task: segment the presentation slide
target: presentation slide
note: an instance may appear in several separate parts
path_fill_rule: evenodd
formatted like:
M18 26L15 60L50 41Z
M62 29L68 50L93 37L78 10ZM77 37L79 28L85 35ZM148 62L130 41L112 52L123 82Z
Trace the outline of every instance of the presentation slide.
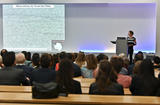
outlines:
M48 51L52 49L52 41L55 40L65 40L65 5L59 4L61 5L55 4L57 5L45 4L16 4L12 5L3 5L3 48L5 48L9 50L18 50L23 51L21 50L38 51Z

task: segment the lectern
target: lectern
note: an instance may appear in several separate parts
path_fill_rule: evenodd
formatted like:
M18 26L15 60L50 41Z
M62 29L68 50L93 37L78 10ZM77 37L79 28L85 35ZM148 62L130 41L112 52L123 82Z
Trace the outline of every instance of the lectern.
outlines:
M126 37L117 37L117 40L115 41L110 41L114 44L116 44L116 54L118 55L122 53L124 53L126 56L128 53L128 46Z

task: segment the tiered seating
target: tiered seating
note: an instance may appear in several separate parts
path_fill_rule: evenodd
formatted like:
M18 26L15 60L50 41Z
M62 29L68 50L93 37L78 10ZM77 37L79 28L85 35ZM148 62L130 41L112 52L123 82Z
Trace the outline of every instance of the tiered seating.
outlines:
M102 105L136 105L159 105L160 103L160 97L140 96L115 96L107 95L109 96L103 95L76 95L71 94L67 97L61 97L54 99L32 99L32 94L30 93L14 93L4 92L0 92L0 103L18 103L35 104L62 104L79 104L89 105L87 104L97 105L101 104Z

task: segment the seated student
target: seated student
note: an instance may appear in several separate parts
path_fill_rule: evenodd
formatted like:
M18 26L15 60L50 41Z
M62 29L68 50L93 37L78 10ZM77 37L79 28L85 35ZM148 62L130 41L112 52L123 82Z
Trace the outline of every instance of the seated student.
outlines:
M139 74L140 70L140 66L142 62L140 59L139 61L137 61L134 65L132 76L134 77L134 76Z
M134 63L128 66L128 75L132 75L133 71L134 65L137 61L145 59L144 58L144 56L142 52L140 51L135 55L134 59Z
M69 59L72 63L73 67L74 77L78 77L81 76L81 70L79 66L77 64L73 63L72 58L72 54L71 53L61 52L59 55L59 62L61 62L61 60L65 59ZM57 63L56 66L56 71L60 70L59 69L59 63Z
M80 68L86 66L86 60L84 52L79 52L77 58L76 58L74 63L78 65Z
M59 70L57 72L57 83L59 84L60 88L60 92L68 91L66 92L74 94L79 94L83 93L81 91L81 87L80 82L73 80L73 74L74 76L73 69L73 65L71 61L67 59L63 59L63 61L62 59L59 65Z
M128 75L128 67L130 63L129 59L126 57L121 58L123 59L123 66L120 72L120 74L127 75Z
M56 65L55 70L58 71L59 69L59 62L62 60L67 58L67 53L66 52L62 52L58 54L58 61L59 61Z
M82 75L84 78L94 78L93 74L97 67L97 60L95 56L96 55L90 54L86 56L86 60L87 64L86 67L82 67L81 69Z
M57 54L53 54L53 62L54 60L53 65L54 70L56 67L57 62L58 64L58 52Z
M158 88L160 87L160 83L158 79L157 78L156 79L154 75L153 62L152 64L151 60L147 59L145 60L144 60L141 62L140 69L139 73L132 78L132 82L130 88L131 93L132 91L132 95L138 95L151 96L155 96L157 93Z
M97 55L97 57L96 57L98 62L97 67L94 71L93 74L93 76L95 79L98 73L100 61L104 60L108 60L108 56L105 55L101 53L102 54Z
M38 69L40 65L40 55L38 53L34 53L31 60L33 62L29 65L35 69Z
M160 69L160 57L156 56L153 58L154 65L154 69Z
M31 73L34 69L31 67L27 66L24 64L26 59L25 58L24 54L23 53L19 53L17 54L16 55L16 66L14 66L18 69L20 69L24 70L25 76L28 77L28 78L30 81Z
M97 74L96 81L96 82L91 84L89 91L89 94L93 94L108 95L123 95L124 93L123 87L119 84L118 84L116 80L117 78L117 77L114 71L113 70L112 66L110 62L106 60L104 60L100 62L98 76Z
M22 52L25 56L25 60L26 59L24 64L27 66L28 66L32 63L31 60L31 53L26 51L22 51Z
M56 74L55 70L51 70L51 56L48 54L42 54L41 58L40 59L41 68L38 69L33 71L31 75L31 81L33 82L34 81L38 83L47 83L53 81L57 80L56 79Z
M116 73L117 71L118 77L117 82L123 86L124 88L128 88L130 86L132 78L131 77L126 75L120 74L120 72L123 66L123 59L122 58L117 56L113 56L111 59L111 61L110 61L113 66L113 68L115 71Z
M77 64L73 63L73 61L72 57L73 57L71 53L67 53L67 59L68 59L72 62L73 68L74 72L73 70L74 74L74 77L78 77L81 76L81 70L79 66Z
M4 54L8 52L6 49L2 49L1 52L1 53L2 58Z
M4 54L3 57L3 63L5 67L4 68L0 70L0 85L22 85L20 84L25 85L29 85L29 82L26 78L23 70L21 69L17 69L13 66L15 66L15 53L13 52L8 52Z

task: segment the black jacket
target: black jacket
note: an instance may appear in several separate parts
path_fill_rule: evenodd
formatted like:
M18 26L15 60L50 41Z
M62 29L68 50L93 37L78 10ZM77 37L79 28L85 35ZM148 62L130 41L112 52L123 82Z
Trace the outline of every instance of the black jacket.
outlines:
M20 69L24 70L25 76L29 78L30 79L31 78L31 74L34 69L31 67L24 65L18 65L14 66L18 69Z
M80 82L74 80L72 81L73 83L73 89L71 90L66 90L64 86L61 86L59 83L60 93L61 93L65 92L73 94L82 94Z
M20 84L25 85L29 85L29 82L26 78L23 70L21 69L17 69L14 67L4 67L6 68L0 69L0 85L22 85Z
M75 77L81 76L81 71L80 67L76 64L73 63L74 74L74 78Z
M130 86L130 90L132 93L132 95L136 95L151 96L155 96L157 93L158 88L160 87L160 83L158 79L153 77L148 77L144 80L142 77L138 76L134 76L132 79L131 85Z
M103 92L99 91L96 83L93 83L90 85L89 94L93 94L106 95L124 95L124 91L122 86L121 85L117 83L113 83L113 84L107 87L106 88L105 92Z
M31 74L31 82L34 81L40 83L47 83L53 81L57 80L56 79L56 74L55 70L53 70L46 68L41 68L37 70L34 70Z

